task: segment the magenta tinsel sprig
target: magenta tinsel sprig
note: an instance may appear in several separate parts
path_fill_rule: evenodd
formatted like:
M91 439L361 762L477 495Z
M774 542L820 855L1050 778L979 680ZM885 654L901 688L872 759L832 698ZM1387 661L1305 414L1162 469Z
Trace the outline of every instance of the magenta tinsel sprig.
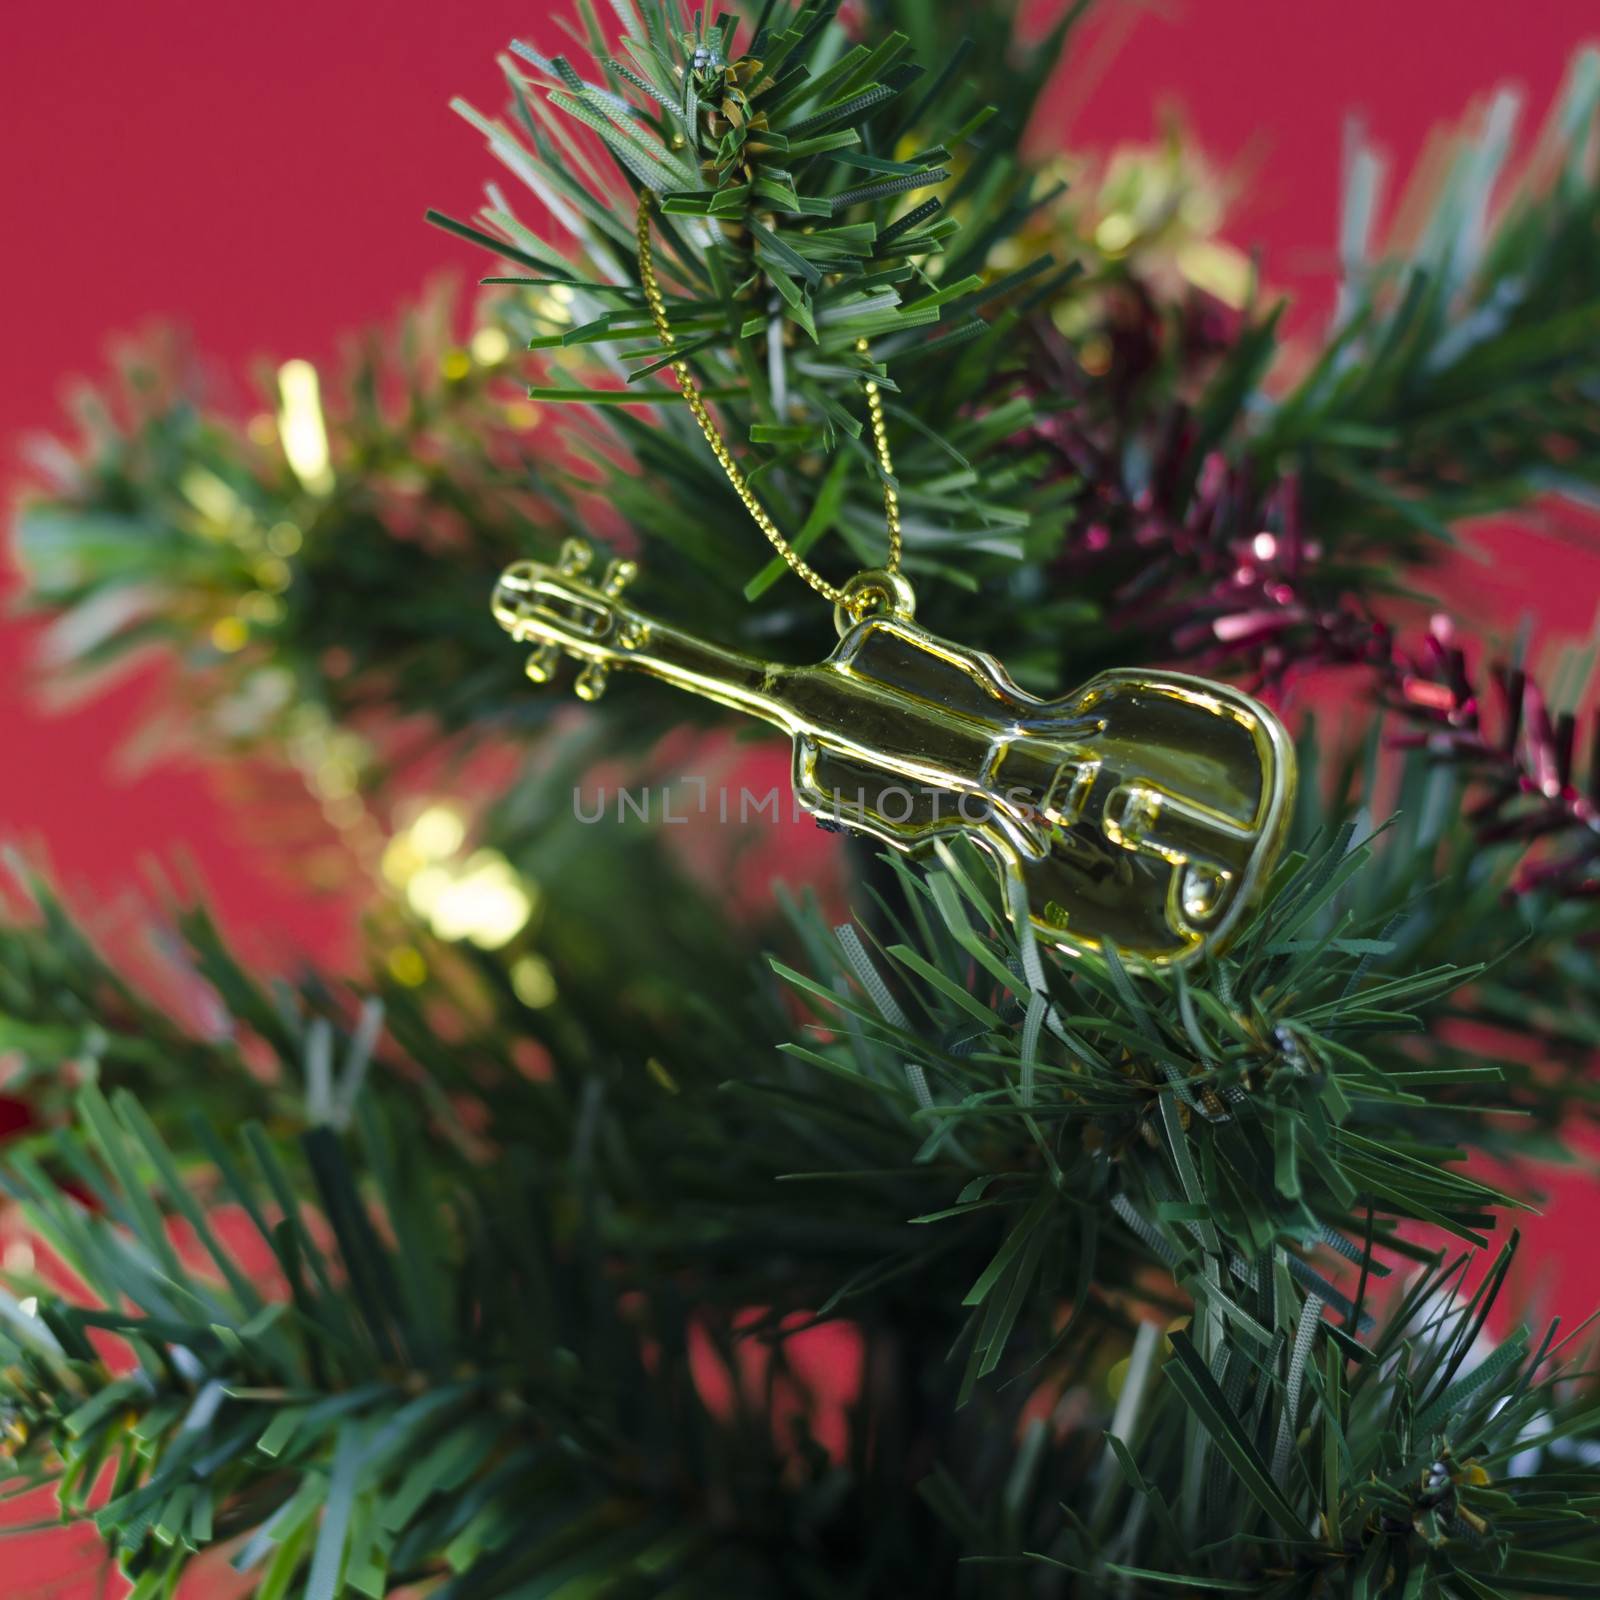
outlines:
M1108 621L1116 628L1165 636L1173 654L1206 669L1242 675L1254 689L1282 689L1298 674L1329 665L1381 664L1393 650L1392 630L1358 601L1332 591L1321 544L1304 530L1297 477L1289 473L1262 489L1249 461L1232 462L1219 451L1207 452L1187 493L1185 453L1194 442L1186 417L1176 411L1165 426L1149 484L1121 498L1103 476L1060 562L1063 575L1082 580L1093 570L1117 572L1105 601ZM1105 457L1066 419L1054 418L1056 437L1082 480L1091 484Z
M1242 680L1253 690L1279 696L1298 678L1331 665L1366 668L1377 700L1411 725L1390 741L1397 748L1418 748L1461 769L1474 791L1464 815L1481 843L1522 846L1514 891L1550 888L1564 896L1600 895L1600 725L1592 771L1585 785L1577 776L1578 718L1551 712L1542 689L1521 666L1497 664L1480 687L1452 623L1436 617L1415 649L1403 645L1396 629L1357 589L1373 587L1346 577L1307 524L1297 473L1272 470L1224 442L1206 445L1190 397L1202 394L1209 363L1236 343L1243 325L1211 316L1202 296L1160 318L1149 296L1132 285L1106 306L1103 371L1086 372L1075 348L1046 329L1038 340L1030 381L1041 400L1040 413L1016 444L1053 460L1074 486L1074 515L1055 570L1063 586L1097 595L1110 630L1156 641L1160 654Z
M1436 759L1460 766L1480 789L1465 815L1482 844L1517 843L1528 849L1512 886L1517 893L1546 888L1566 897L1600 894L1600 719L1594 728L1595 755L1586 784L1577 773L1578 716L1570 711L1553 715L1543 689L1525 669L1501 662L1488 672L1496 708L1491 728L1484 717L1485 697L1474 681L1466 652L1447 618L1435 618L1418 653L1393 652L1380 674L1378 690L1381 701L1416 725L1413 731L1394 736L1395 747L1425 749Z
M1087 371L1076 348L1049 329L1040 330L1028 382L1042 402L1037 417L1016 441L1019 448L1054 459L1060 476L1075 483L1073 515L1057 570L1064 585L1097 594L1112 629L1167 639L1172 653L1204 669L1229 671L1259 689L1282 689L1294 675L1320 666L1382 661L1393 645L1387 628L1351 597L1328 565L1326 548L1306 530L1296 474L1263 471L1246 451L1235 454L1204 440L1196 406L1217 363L1236 345L1245 325L1239 314L1197 290L1162 317L1148 292L1131 280L1108 298L1099 346L1104 366Z

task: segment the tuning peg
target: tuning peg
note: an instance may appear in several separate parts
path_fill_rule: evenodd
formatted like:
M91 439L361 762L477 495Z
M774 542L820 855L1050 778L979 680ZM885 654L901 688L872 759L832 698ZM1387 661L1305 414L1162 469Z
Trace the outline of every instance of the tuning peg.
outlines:
M636 562L623 559L614 559L607 566L602 582L602 592L609 598L616 599L636 577L638 569Z
M577 577L587 571L593 560L593 550L587 541L577 538L569 538L562 545L558 559L558 570L562 576Z
M575 691L578 697L587 702L597 701L606 690L610 669L605 663L594 662L585 666L580 672L575 683Z
M553 676L561 659L561 650L554 642L546 642L537 647L529 656L525 668L528 678L537 684L548 683Z

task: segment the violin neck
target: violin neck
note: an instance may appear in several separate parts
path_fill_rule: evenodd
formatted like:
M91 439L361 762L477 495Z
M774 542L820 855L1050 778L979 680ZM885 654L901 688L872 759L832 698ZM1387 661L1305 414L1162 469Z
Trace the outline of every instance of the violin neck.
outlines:
M643 642L634 648L617 649L611 658L618 667L640 672L686 691L793 732L793 710L786 693L789 678L798 670L712 643L687 632L652 620Z

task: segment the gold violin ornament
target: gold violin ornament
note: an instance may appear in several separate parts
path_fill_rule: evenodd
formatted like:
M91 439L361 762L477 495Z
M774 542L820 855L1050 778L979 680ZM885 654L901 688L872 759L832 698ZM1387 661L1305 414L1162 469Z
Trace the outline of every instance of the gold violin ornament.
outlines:
M898 573L862 573L841 591L838 647L818 665L791 666L728 649L640 613L621 602L635 565L617 560L591 583L591 550L573 539L554 565L516 562L500 578L492 603L496 619L515 639L536 644L527 669L534 681L548 681L564 654L579 661L579 697L597 699L614 669L635 670L771 723L793 739L793 784L800 804L821 822L864 833L911 854L945 838L970 837L996 860L1040 937L1072 952L1106 949L1159 966L1185 962L1224 946L1270 873L1283 843L1294 786L1294 751L1274 713L1234 688L1194 676L1146 670L1105 672L1065 697L1043 702L1020 689L992 657L938 637L915 624L912 592Z

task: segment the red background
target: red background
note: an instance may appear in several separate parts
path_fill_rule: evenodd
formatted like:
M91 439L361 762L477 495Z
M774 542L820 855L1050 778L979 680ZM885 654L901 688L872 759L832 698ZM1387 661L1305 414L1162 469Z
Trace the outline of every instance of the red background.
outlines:
M61 424L64 379L100 373L111 335L162 320L180 320L217 364L222 396L256 409L245 375L257 356L331 358L342 330L388 317L434 275L477 271L470 251L421 222L428 204L464 215L496 169L475 134L446 108L455 93L498 112L502 98L493 56L514 36L557 42L541 0L388 0L282 0L268 9L195 0L147 0L135 5L29 5L11 10L0 55L0 97L9 136L0 182L7 228L0 432L5 482L16 483L19 436ZM1053 96L1043 132L1086 150L1157 135L1162 110L1177 106L1204 149L1239 180L1229 234L1262 252L1268 281L1296 290L1305 316L1327 304L1345 120L1355 110L1404 174L1433 126L1501 83L1525 90L1531 119L1541 116L1582 33L1583 8L1565 0L1528 0L1513 17L1487 0L1153 0L1107 5ZM28 629L0 625L0 840L27 842L47 856L81 908L96 905L140 879L143 863L187 854L247 948L270 959L340 948L341 915L296 891L242 844L211 777L193 762L125 775L116 762L140 695L131 687L67 716L45 716L27 683ZM1541 539L1510 563L1463 572L1452 586L1508 622L1530 608L1548 627L1582 635L1592 625L1600 567ZM1559 1284L1546 1290L1569 1316L1600 1300L1600 1266L1579 1241L1593 1187L1569 1181L1535 1236L1538 1250L1564 1259ZM52 1594L43 1566L0 1544L0 1596Z

